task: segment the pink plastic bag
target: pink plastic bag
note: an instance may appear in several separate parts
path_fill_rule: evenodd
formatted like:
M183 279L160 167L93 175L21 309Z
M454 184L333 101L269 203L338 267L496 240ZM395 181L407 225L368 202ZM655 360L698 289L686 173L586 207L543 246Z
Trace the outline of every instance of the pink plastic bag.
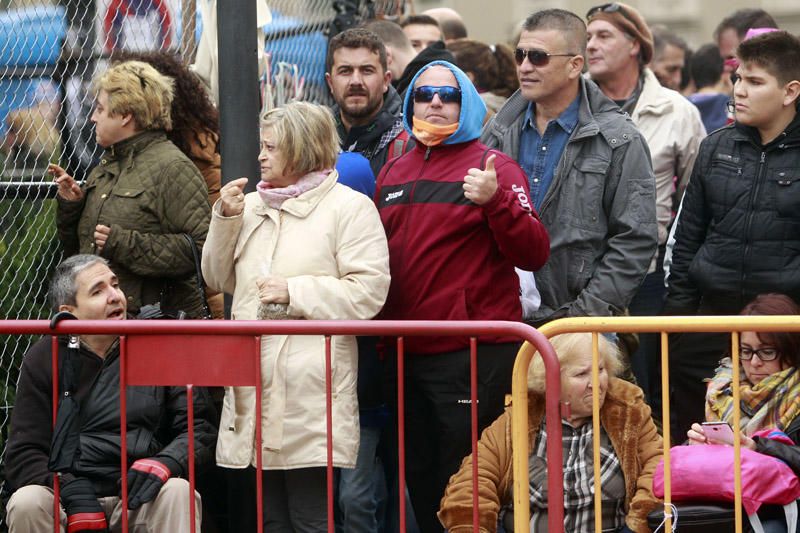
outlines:
M720 445L691 445L674 447L670 450L671 470L671 496L673 502L690 501L734 502L734 450L732 446ZM786 505L800 498L800 481L791 468L779 459L753 451L743 447L741 451L742 491L742 502L748 516L756 513L762 504ZM663 458L656 469L653 480L653 490L656 497L664 498L664 469Z

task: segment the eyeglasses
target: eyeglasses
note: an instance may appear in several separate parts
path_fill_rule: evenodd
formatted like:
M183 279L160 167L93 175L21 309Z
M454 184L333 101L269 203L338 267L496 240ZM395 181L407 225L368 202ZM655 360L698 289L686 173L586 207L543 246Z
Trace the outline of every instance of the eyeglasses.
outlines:
M608 3L593 7L587 12L586 18L589 19L593 17L597 12L614 13L618 12L636 27L640 26L619 3L613 2L615 3Z
M431 102L437 93L442 103L461 103L461 91L459 88L450 86L429 86L425 85L414 89L413 94L414 102L419 103L427 103Z
M533 66L540 67L546 66L549 62L551 57L571 57L578 54L551 54L542 50L534 49L528 49L516 48L514 54L515 61L518 66L522 65L526 57Z
M747 361L752 359L753 355L757 355L760 360L764 362L775 360L779 356L779 352L774 348L769 347L754 350L743 346L740 350L740 359Z

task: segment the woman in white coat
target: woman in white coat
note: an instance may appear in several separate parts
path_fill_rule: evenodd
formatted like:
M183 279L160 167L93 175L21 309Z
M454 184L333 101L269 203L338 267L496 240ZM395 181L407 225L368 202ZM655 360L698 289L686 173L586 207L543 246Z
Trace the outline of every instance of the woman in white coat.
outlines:
M385 302L390 280L387 242L377 210L368 198L338 183L334 167L338 150L338 138L332 114L324 107L298 102L269 111L262 118L260 163L262 176L256 192L243 194L246 177L226 184L213 208L212 220L203 252L202 269L208 286L233 295L232 318L242 320L287 318L296 319L372 319ZM267 531L327 531L326 461L325 345L323 336L264 336L262 340L263 412L264 524ZM358 407L356 394L357 350L355 337L337 336L332 338L333 466L350 469L355 466L359 437ZM225 469L247 469L232 479L253 479L252 466L256 465L254 389L230 387L226 389L217 448L217 463Z

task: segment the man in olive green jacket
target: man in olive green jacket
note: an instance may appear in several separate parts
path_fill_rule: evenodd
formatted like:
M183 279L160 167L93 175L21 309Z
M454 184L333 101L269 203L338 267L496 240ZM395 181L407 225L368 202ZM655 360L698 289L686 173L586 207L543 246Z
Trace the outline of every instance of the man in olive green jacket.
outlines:
M60 167L52 164L49 170L58 185L57 210L58 234L66 256L82 253L93 253L108 258L128 299L128 310L135 314L144 305L159 303L165 312L185 311L190 317L199 316L202 309L201 296L198 290L192 243L201 248L206 237L210 216L206 185L196 167L166 138L165 131L171 127L170 108L172 97L172 81L145 63L130 61L112 67L96 82L97 103L91 120L95 123L97 144L105 148L100 164L92 171L82 187Z

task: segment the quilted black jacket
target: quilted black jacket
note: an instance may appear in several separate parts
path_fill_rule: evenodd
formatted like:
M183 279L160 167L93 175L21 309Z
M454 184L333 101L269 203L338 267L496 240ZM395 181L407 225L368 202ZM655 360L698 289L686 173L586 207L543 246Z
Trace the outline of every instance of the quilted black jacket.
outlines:
M757 130L737 124L717 130L703 141L683 203L676 230L666 309L669 314L736 314L759 293L782 292L800 301L800 113L778 138L766 145L762 145Z

